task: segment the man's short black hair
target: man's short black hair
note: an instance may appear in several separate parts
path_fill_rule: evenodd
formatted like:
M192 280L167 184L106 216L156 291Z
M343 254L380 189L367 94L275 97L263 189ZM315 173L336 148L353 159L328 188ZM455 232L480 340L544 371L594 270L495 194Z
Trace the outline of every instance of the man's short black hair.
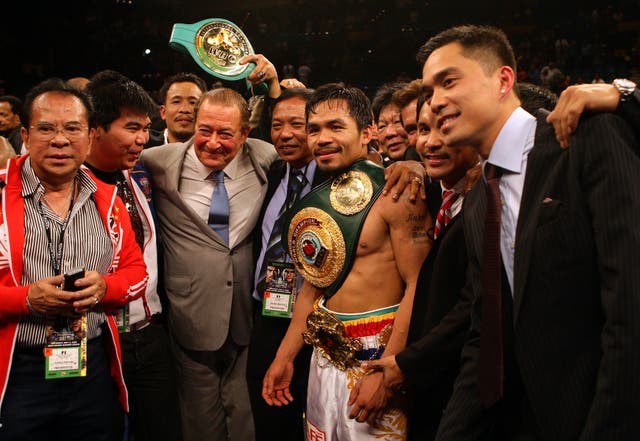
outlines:
M19 114L17 115L22 116L22 109L23 105L21 100L17 97L12 95L2 95L4 96L0 96L0 102L5 102L9 103L11 110L14 114Z
M161 104L165 104L167 99L167 93L171 85L175 83L188 82L194 83L202 92L203 94L207 91L207 87L206 83L202 78L195 74L186 72L182 72L173 75L167 78L161 87L159 91L159 99L161 100Z
M377 122L382 109L390 104L394 104L393 99L394 94L402 89L407 83L405 82L393 82L384 84L378 88L373 98L371 107L373 112L374 121Z
M93 110L92 104L89 98L84 92L69 84L65 81L58 77L54 77L45 80L39 83L28 91L26 95L23 107L24 120L24 125L29 126L31 122L32 108L34 100L42 94L54 92L64 95L71 95L76 97L81 101L87 112L87 118L89 122L91 121Z
M359 131L372 125L373 121L370 101L361 89L354 87L348 87L343 83L328 83L317 88L306 104L305 110L306 120L308 124L309 114L314 113L316 108L320 103L332 100L341 100L347 103L349 115L355 120Z
M541 108L551 111L555 108L558 98L556 94L547 88L530 83L524 82L516 83L515 88L516 93L520 99L521 105L527 112L532 113Z
M418 98L422 92L422 79L415 79L410 82L405 84L402 88L394 93L392 99L393 103L397 105L401 110L410 104L410 103Z
M90 97L94 107L94 115L92 119L92 126L101 125L105 130L109 130L110 124L120 116L124 108L137 114L153 115L157 105L142 86L117 71L111 70L103 70L92 77L85 90Z
M477 61L482 65L486 73L492 73L501 66L510 66L516 73L516 64L514 52L505 33L500 29L492 26L478 25L462 25L447 29L432 37L418 50L417 60L422 67L426 61L435 50L451 43L459 43L463 48L464 55Z
M288 88L284 89L279 97L275 99L273 107L279 103L286 100L294 98L300 98L306 102L310 99L313 94L314 90L307 88Z

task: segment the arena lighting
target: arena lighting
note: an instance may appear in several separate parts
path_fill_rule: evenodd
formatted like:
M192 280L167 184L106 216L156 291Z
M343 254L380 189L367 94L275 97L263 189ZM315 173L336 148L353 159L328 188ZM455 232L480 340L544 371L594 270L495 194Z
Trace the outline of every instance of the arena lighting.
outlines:
M148 48L147 47L144 51L144 55L147 56L145 55L149 55L151 54L151 50Z

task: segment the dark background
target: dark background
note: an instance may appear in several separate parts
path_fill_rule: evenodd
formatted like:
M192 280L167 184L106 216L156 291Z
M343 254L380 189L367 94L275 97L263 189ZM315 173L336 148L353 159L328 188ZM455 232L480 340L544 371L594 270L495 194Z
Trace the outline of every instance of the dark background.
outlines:
M211 85L216 79L205 72L187 55L170 48L168 42L173 23L192 23L208 18L224 18L241 27L257 52L265 54L280 70L289 63L295 71L303 64L311 68L307 86L314 87L325 82L339 80L361 87L370 93L383 82L420 77L420 71L415 59L417 48L435 33L453 24L480 23L500 26L506 31L516 51L520 81L539 82L539 70L550 61L554 61L566 76L559 89L576 82L590 82L597 75L608 81L616 77L640 78L640 0L620 0L606 3L593 1L546 1L390 0L386 1L346 0L209 1L191 0L56 0L45 2L20 2L10 2L17 12L2 12L0 90L21 97L35 83L50 76L65 78L91 75L102 69L117 69L155 93L167 76L180 71L190 71L200 75ZM240 89L245 83L234 82L227 85Z

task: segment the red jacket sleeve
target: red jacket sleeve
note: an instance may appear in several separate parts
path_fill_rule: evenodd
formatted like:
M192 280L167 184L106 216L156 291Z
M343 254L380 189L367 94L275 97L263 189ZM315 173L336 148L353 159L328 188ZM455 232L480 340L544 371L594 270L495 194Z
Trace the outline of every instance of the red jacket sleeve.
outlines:
M121 199L116 197L114 210L119 213L120 242L116 247L116 253L111 272L104 277L106 284L106 293L102 301L107 308L121 306L141 296L145 291L148 277L142 252L135 239L135 234L132 228L129 215Z

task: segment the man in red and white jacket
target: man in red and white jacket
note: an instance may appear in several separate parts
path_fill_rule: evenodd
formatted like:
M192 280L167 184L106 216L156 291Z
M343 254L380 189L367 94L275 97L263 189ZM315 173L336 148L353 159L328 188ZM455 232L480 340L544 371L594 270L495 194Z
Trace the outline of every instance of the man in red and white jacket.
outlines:
M99 182L82 166L94 135L88 124L92 105L84 94L55 78L34 86L25 99L26 124L21 133L29 154L10 161L0 175L4 183L0 219L0 439L19 439L42 440L55 438L110 440L115 383L121 405L128 411L127 393L122 376L120 346L113 310L144 294L147 281L147 273L141 251L137 245L126 208L116 194L116 187ZM45 379L45 348L51 321L68 326L80 316L86 321L86 375ZM63 274L76 267L85 268L85 275L75 282L75 292L62 290Z

